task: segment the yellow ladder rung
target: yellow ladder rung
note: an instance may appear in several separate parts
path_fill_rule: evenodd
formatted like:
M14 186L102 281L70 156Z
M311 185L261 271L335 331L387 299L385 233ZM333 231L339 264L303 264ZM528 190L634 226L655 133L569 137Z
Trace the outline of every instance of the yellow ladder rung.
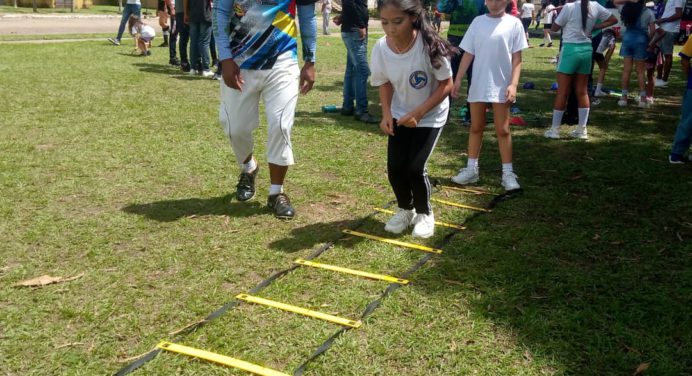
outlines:
M203 350L177 344L163 341L156 345L159 349L193 357L217 363L242 370L258 375L267 376L291 376L285 373L244 361L223 355Z
M267 306L299 314L310 317L319 319L337 324L354 328L359 328L363 323L359 320L353 320L344 318L295 306L275 301L254 296L246 294L239 294L235 298L248 302Z
M293 262L300 265L301 265L348 274L367 278L377 280L401 284L404 285L409 283L409 281L405 279L398 278L391 276L371 273L332 265L314 262L302 259L298 259Z
M435 220L435 224L440 226L457 229L460 230L464 230L467 228L464 226L444 222L436 221ZM396 214L392 211L387 209L379 208L375 208L375 210L383 213L392 214Z
M492 212L492 210L473 206L458 203L454 202L447 201L434 198L431 198L431 201L451 206L456 207L484 212Z
M351 230L346 229L341 231L344 233L369 239L391 244L396 245L403 247L414 249L430 253L441 254L443 251L440 249L433 248L411 243L399 241L393 239L385 238L377 236L359 232Z
M493 193L485 191L478 190L467 188L463 188L451 186L439 185L437 187L444 189L454 190L459 191L480 194L492 195L497 196L498 194Z

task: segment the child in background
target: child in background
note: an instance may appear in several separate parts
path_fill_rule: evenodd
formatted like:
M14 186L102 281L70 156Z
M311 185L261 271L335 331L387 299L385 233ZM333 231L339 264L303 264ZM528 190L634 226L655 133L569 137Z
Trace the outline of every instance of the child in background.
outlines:
M606 73L608 69L609 63L616 46L616 37L614 32L611 28L603 31L601 40L596 50L594 55L599 55L603 57L599 59L594 59L599 67L599 75L596 87L594 91L594 97L604 97L608 95L607 93L603 91L603 85Z
M654 97L655 77L656 69L663 66L663 55L661 54L661 50L658 44L663 38L665 34L664 30L659 27L657 27L652 38L649 42L647 49L646 70L646 107L649 108L654 104Z
M471 125L469 134L467 167L460 170L458 174L451 178L453 182L463 185L477 182L479 178L478 161L482 143L483 134L486 124L486 109L490 103L493 110L495 128L502 162L502 185L507 192L521 188L513 171L512 158L512 143L509 125L509 113L511 105L515 102L522 62L521 51L528 47L522 24L518 18L505 13L508 0L485 0L489 13L476 17L471 24L460 45L464 52L452 92L452 98L458 98L462 79L470 65L473 63L474 75L483 79L472 81L468 96L471 110Z
M639 87L639 107L647 108L645 84L645 64L649 42L655 31L655 18L653 13L644 6L645 0L615 0L614 4L619 5L624 4L620 9L621 19L626 28L622 38L620 54L623 58L622 87L622 96L618 101L618 106L627 106L628 102L628 92L630 75L632 70L633 62L636 70Z
M431 185L427 175L426 164L436 144L446 120L449 107L449 97L452 87L452 72L448 58L459 52L435 32L419 0L381 0L378 4L382 26L386 35L378 40L371 54L371 85L379 87L383 116L380 127L383 132L388 135L387 162L388 177L397 200L398 212L385 224L385 230L397 234L406 230L410 225L414 226L412 236L426 239L434 234L434 215L430 203Z
M683 97L681 118L675 134L671 152L669 156L669 162L672 164L680 164L685 163L683 157L684 153L688 151L692 143L692 78L690 66L690 60L692 57L692 38L688 38L680 53L683 75L687 83ZM692 153L687 157L692 162Z
M542 20L544 24L543 29L543 43L538 46L540 47L552 47L551 30L552 23L556 15L556 8L552 1L550 0L546 6L543 10L542 16Z
M555 32L563 28L562 45L557 71L558 86L554 104L551 128L544 133L545 138L560 139L559 131L567 105L568 97L574 88L578 105L578 125L570 134L571 137L584 140L588 139L587 126L590 108L590 100L588 94L588 81L592 63L593 47L591 41L592 30L605 28L617 23L617 19L605 8L595 1L581 0L577 2L565 4L557 17L554 21L551 30ZM598 20L605 20L598 24Z
M131 15L128 21L128 28L135 39L136 47L138 49L141 51L143 56L147 56L151 55L151 42L155 36L155 32L154 28L146 24L141 21L140 17L133 15Z

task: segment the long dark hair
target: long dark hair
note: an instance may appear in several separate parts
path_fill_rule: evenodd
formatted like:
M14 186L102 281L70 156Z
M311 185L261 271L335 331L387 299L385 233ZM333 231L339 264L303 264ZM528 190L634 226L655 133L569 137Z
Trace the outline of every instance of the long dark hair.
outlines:
M421 0L378 0L377 8L379 12L384 6L392 6L400 10L415 19L412 27L420 32L423 42L425 51L430 57L431 63L434 68L438 69L441 65L440 59L458 55L460 52L458 48L453 46L446 40L441 38L432 26L420 1Z
M143 24L140 17L133 14L129 16L128 23L128 29L131 33L133 28L133 27L138 26L136 27L141 27Z
M640 17L644 7L644 0L640 0L634 3L628 1L623 7L621 13L621 19L624 24L627 28L635 27Z
M581 11L581 16L582 30L585 30L589 11L589 0L582 0L580 1Z

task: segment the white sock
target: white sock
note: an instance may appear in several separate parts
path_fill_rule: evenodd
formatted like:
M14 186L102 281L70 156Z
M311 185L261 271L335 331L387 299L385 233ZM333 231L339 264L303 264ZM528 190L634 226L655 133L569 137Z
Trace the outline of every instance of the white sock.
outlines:
M165 31L163 31L163 35L166 36L170 35L169 34L169 31L167 30Z
M502 163L502 171L503 175L510 173L513 173L513 164L511 163Z
M552 123L551 127L554 129L558 129L560 127L564 113L566 111L555 110L554 108L553 113Z
M548 43L552 43L551 35L549 34L548 33L547 38Z
M468 158L467 167L467 168L472 169L475 171L478 171L478 158Z
M276 195L283 192L283 185L271 184L269 192L269 195Z
M588 108L578 108L578 127L585 129L588 121L588 118L590 109Z
M597 82L596 91L602 91L602 83L599 82L598 84Z
M246 173L249 173L253 171L257 168L257 163L255 159L253 158L247 163L241 164L242 171Z

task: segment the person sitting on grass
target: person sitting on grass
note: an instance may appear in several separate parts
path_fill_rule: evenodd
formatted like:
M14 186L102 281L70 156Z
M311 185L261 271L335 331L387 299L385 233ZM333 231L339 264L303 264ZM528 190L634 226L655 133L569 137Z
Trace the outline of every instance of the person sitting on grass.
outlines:
M688 38L680 53L683 75L684 78L687 82L686 89L683 96L682 111L680 122L677 128L668 161L672 164L681 164L685 162L683 158L684 153L688 151L692 143L692 78L690 64L690 60L692 57L692 38ZM687 157L692 162L692 153Z
M151 49L151 42L155 36L155 31L153 27L142 22L140 17L133 15L131 15L128 21L128 28L135 39L136 49L140 50L142 56L150 56L151 54L150 47Z
M521 68L522 50L529 48L520 19L505 12L508 0L485 0L489 13L476 17L471 24L460 45L464 52L452 92L452 98L458 98L462 80L468 68L473 64L475 76L483 79L472 81L467 100L470 104L471 112L471 125L468 141L468 158L467 167L461 169L457 175L450 179L455 183L463 185L474 183L479 180L479 170L478 163L486 122L486 107L492 106L495 127L502 164L502 176L501 183L507 192L521 188L513 171L512 158L512 143L509 125L510 115L510 108L515 101Z

